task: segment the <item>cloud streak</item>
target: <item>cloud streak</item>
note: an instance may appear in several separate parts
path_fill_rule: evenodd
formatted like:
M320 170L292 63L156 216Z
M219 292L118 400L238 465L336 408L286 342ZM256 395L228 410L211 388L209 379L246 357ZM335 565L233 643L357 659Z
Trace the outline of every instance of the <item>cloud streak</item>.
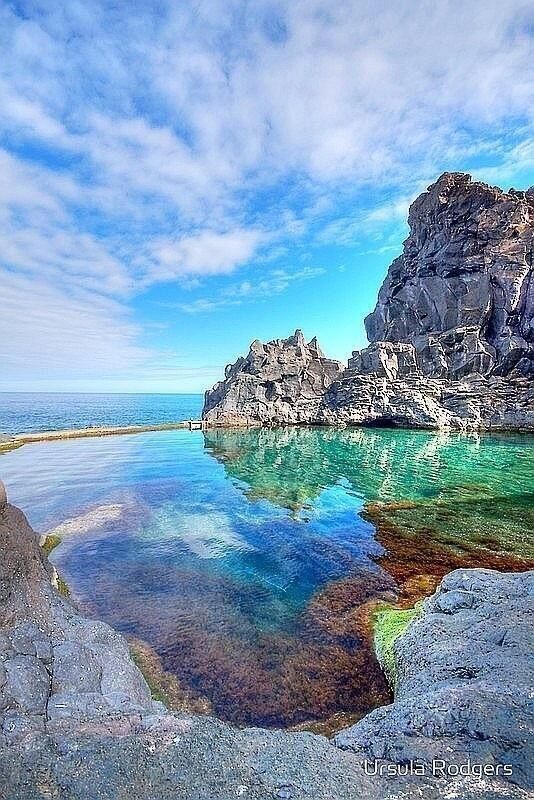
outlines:
M223 290L217 298L202 297L188 303L180 304L179 308L189 314L195 314L212 311L229 306L234 306L260 299L267 299L283 293L293 284L309 280L324 274L326 270L320 267L306 267L295 271L289 272L281 269L273 270L268 276L255 281L247 280L231 285Z

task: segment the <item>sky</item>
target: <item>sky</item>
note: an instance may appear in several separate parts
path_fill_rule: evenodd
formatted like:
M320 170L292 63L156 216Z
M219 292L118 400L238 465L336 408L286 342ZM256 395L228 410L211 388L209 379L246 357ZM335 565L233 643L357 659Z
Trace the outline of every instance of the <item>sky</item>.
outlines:
M0 391L198 392L222 377L223 366L247 351L250 341L288 336L298 327L319 341L327 355L344 360L366 342L363 319L370 312L390 262L401 252L409 203L444 171L467 171L490 184L523 189L534 183L534 6L523 0L345 0L254 0L36 1L0 2Z

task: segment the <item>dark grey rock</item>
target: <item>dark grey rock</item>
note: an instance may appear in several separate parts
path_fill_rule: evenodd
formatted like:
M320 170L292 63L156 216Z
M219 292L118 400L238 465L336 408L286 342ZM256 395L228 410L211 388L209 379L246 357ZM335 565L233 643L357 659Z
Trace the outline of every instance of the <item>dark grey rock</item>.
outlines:
M422 371L426 376L456 379L475 373L482 375L534 375L534 290L532 278L532 253L534 245L534 205L531 194L508 192L471 180L470 176L462 173L445 173L411 205L409 215L410 234L404 245L403 254L393 262L380 292L375 310L366 319L366 329L371 342L411 343L415 346Z
M102 672L100 663L89 649L77 641L65 641L54 647L53 652L54 663L52 687L52 692L99 692L100 688Z
M226 369L225 379L206 393L203 417L211 425L311 424L392 425L412 427L499 430L534 430L534 281L532 275L532 254L534 246L534 192L506 192L471 180L467 174L446 173L411 205L409 217L410 233L401 256L394 261L381 288L375 310L365 319L370 345L352 354L346 370L323 356L314 339L307 346L299 330L290 339L252 343L249 354Z
M49 691L49 676L44 666L36 657L27 655L16 655L5 662L6 681L3 691L8 700L12 700L9 706L17 708L29 714L37 714L45 712Z
M534 573L502 574L487 570L458 570L447 575L437 592L424 603L424 612L394 644L398 686L394 704L370 713L362 722L336 735L337 745L369 758L375 757L397 763L412 759L427 763L443 758L459 763L467 757L479 764L510 764L513 768L513 783L526 789L533 788L534 740L534 709L530 693L534 678L534 631L531 624L534 616Z

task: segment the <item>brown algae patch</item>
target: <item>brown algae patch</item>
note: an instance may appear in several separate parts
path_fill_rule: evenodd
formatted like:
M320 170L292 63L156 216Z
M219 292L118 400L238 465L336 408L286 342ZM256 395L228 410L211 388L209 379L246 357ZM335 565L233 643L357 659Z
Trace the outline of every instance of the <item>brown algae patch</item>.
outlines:
M203 715L212 713L212 706L207 698L199 696L182 686L176 675L165 670L162 664L161 659L153 648L146 642L134 637L127 637L133 661L143 674L148 684L154 699L162 702L171 710Z
M180 682L209 697L216 715L235 724L310 730L330 735L359 719L374 708L391 701L391 691L373 651L371 615L378 601L372 599L378 578L373 573L353 576L352 582L340 581L327 585L314 596L298 617L296 631L262 631L248 642L222 629L217 637L209 637L201 624L176 631L166 647L158 646L163 668L177 675ZM384 600L395 598L384 584L381 596Z
M521 505L516 498L489 496L478 487L470 487L469 491L442 492L438 498L426 501L390 502L372 502L366 504L362 516L373 523L376 529L376 537L386 552L376 560L395 580L399 587L399 606L406 607L434 591L445 574L457 568L486 568L501 571L525 571L534 567L534 554L525 532L534 529L533 504L525 501Z

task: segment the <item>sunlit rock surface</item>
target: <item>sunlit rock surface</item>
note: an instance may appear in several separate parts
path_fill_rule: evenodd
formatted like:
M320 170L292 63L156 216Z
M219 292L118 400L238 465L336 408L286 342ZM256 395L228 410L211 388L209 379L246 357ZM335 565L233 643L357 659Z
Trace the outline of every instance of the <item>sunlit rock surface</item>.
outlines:
M423 375L456 379L472 374L529 375L534 374L534 284L532 280L532 252L534 244L534 188L528 192L504 191L472 180L468 174L446 173L411 205L408 219L410 230L402 255L394 261L380 290L376 309L365 319L369 341L411 344L414 348Z
M257 340L252 343L247 356L226 367L224 380L206 394L203 417L212 423L243 425L254 423L273 423L286 424L306 422L317 416L327 388L343 371L341 363L324 357L315 338L307 344L301 331L297 330L293 336L263 344Z
M376 309L365 319L370 346L353 354L344 372L322 356L315 339L306 346L301 334L264 345L255 341L248 356L226 369L225 380L206 393L203 417L212 424L374 424L429 428L482 429L534 429L534 283L532 272L534 237L534 192L506 191L474 181L463 173L445 173L411 205L408 222L411 229L402 254L394 260L379 293Z

